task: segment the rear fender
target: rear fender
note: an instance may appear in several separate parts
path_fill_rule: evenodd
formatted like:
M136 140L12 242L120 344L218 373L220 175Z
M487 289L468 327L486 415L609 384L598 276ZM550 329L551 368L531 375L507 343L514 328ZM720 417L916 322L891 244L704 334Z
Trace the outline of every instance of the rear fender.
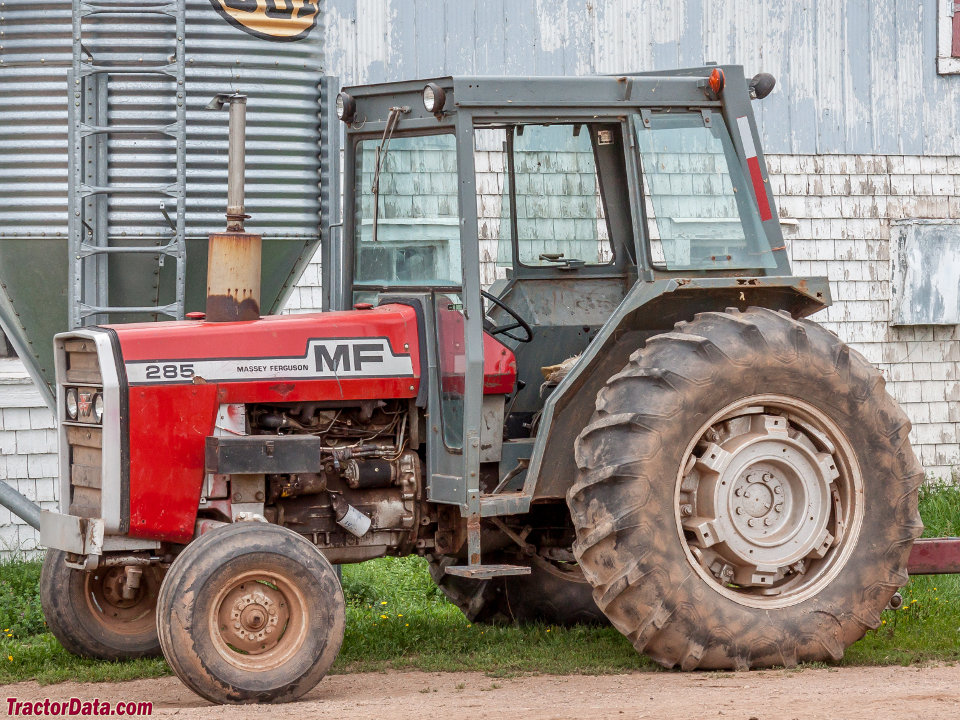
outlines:
M813 314L831 303L827 279L781 276L742 278L721 277L699 278L668 278L636 283L568 374L555 389L545 403L522 492L536 500L563 499L575 479L577 470L574 454L575 440L594 412L597 393L609 377L620 370L649 337L671 330L677 322L691 319L700 312L755 306L788 311L797 318Z

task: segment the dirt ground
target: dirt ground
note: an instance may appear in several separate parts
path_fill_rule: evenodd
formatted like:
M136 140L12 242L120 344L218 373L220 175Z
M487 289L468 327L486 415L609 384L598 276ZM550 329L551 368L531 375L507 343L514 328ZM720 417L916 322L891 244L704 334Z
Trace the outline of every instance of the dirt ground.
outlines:
M68 683L46 686L26 682L3 688L3 712L7 711L6 697L28 700L81 698L113 701L153 701L155 716L184 718L225 718L294 717L300 720L331 718L356 720L394 718L494 718L529 719L573 718L584 720L604 718L735 718L744 720L837 719L893 719L907 717L956 720L960 715L960 666L938 666L921 668L853 668L733 673L640 673L606 676L536 676L494 679L479 673L393 672L330 676L297 704L284 706L281 713L267 706L215 707L197 697L172 677L110 684Z

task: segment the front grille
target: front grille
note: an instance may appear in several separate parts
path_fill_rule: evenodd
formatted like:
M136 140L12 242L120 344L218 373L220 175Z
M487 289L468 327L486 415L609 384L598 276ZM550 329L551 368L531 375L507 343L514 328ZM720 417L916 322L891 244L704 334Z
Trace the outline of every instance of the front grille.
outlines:
M98 427L67 426L67 439L70 457L70 496L69 514L84 517L100 517L101 509L102 429Z
M99 386L102 382L96 346L93 340L75 339L65 341L64 346L66 357L65 379L68 384L91 384Z
M94 518L102 516L102 444L103 432L92 413L81 412L75 422L65 421L70 479L69 515ZM94 397L103 391L101 374L96 347L94 340L70 339L64 342L66 388L76 388L82 404L92 402Z

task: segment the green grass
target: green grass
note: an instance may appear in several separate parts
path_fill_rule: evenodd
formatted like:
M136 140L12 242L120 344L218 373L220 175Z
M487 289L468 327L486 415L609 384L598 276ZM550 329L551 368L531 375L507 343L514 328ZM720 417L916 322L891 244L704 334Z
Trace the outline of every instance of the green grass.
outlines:
M347 600L347 627L343 646L333 672L341 673L399 668L433 671L474 670L497 676L531 673L610 673L657 669L653 662L641 656L613 628L560 628L540 625L496 627L469 623L456 608L447 602L428 576L424 560L415 558L377 560L344 568L344 589ZM45 629L40 608L38 585L40 565L36 560L0 563L0 685L32 678L44 683L66 681L112 681L168 675L170 671L162 659L115 663L79 659L67 653ZM848 649L842 665L910 664L960 661L960 576L915 577L903 590L904 609L884 612L882 625ZM926 527L925 536L960 535L960 487L939 485L921 491L921 511Z

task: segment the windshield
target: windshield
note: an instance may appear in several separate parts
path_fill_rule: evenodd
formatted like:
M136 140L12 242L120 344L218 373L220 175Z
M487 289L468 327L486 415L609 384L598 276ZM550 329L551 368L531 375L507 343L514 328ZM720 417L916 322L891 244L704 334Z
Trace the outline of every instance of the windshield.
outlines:
M356 152L355 261L355 283L361 285L388 286L438 286L459 287L462 283L455 137L451 134L421 136L394 136L390 141L388 152L381 157L376 241L374 241L374 186L379 138L359 141Z
M639 115L633 117L642 164L644 196L649 236L654 263L672 270L699 269L747 269L776 267L776 262L762 225L751 186L747 181L723 118L716 113L648 114L646 124Z

